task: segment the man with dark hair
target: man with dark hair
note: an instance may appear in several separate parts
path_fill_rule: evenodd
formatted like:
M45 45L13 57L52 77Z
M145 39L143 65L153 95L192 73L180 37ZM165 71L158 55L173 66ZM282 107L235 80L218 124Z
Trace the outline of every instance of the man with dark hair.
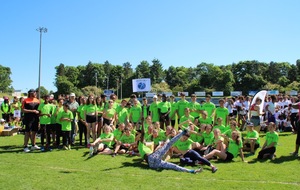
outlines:
M36 144L36 133L38 130L39 117L39 113L38 108L40 103L38 99L36 97L36 92L34 89L30 89L28 92L28 98L25 99L22 104L22 111L24 114L24 119L23 121L25 125L25 129L24 148L24 152L30 152L28 145L29 137L31 140L31 145L32 143L31 150L40 150L40 146L39 148Z

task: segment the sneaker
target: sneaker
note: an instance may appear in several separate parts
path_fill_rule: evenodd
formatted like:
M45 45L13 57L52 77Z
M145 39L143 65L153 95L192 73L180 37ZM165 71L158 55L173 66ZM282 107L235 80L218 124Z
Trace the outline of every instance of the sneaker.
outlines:
M39 146L35 145L31 147L31 150L40 150L41 148Z
M45 151L45 148L43 146L39 149L43 152Z
M217 167L212 167L212 173L214 173L219 169Z
M93 146L90 146L89 152L89 156L93 156L94 152L94 150Z
M203 168L201 166L200 168L195 170L191 170L191 174L192 173L196 174L199 173L203 171Z
M68 149L71 150L71 145L68 145Z
M26 148L25 146L24 151L26 153L30 152L30 150L27 146Z
M118 154L114 153L113 152L112 157L114 157Z

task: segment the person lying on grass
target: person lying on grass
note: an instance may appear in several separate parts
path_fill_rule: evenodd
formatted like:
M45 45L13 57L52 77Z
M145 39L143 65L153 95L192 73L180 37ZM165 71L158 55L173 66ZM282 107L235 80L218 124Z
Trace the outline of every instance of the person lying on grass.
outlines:
M176 141L173 147L173 151L177 153L181 153L180 158L181 163L186 164L192 164L192 165L200 163L208 166L211 167L212 172L215 173L217 170L217 168L213 165L206 159L200 156L200 154L194 150L193 149L199 146L199 143L195 142L190 139L190 135L189 133L185 133L178 141ZM190 126L194 125L192 124L194 123L190 123Z
M231 135L231 138L229 138L225 135L222 136L228 141L227 150L223 148L225 147L223 146L221 146L221 150L219 150L215 149L208 154L204 156L204 158L209 159L214 158L212 157L216 156L225 161L232 161L232 159L237 157L238 155L239 154L242 160L242 161L247 162L244 160L244 156L242 148L243 148L242 139L241 141L240 133L237 131L233 131Z
M144 126L142 123L142 129L141 136L138 142L138 148L141 158L142 158L146 161L150 168L155 169L169 169L177 171L192 173L198 173L202 171L202 168L194 169L188 169L180 166L173 163L167 162L162 160L163 157L177 140L178 140L185 134L187 134L188 130L185 130L178 134L170 140L169 139L159 148L154 151L154 152L148 147L144 144Z

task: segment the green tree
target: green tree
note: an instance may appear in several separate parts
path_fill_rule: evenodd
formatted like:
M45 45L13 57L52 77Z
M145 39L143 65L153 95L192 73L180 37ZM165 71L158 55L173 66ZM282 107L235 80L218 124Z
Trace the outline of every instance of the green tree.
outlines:
M150 78L150 66L148 62L146 61L141 61L139 65L137 65L136 70L136 76L134 77L139 78Z
M95 86L87 86L81 89L81 90L83 94L87 96L90 95L99 96L101 95L103 91L99 88L98 88Z
M56 71L56 77L61 76L65 76L65 67L63 63L60 63L60 65L55 67Z
M131 66L130 62L127 62L123 63L123 75L125 79L127 79L132 76L133 72L132 65Z
M49 93L47 89L43 86L40 86L40 97L42 98L46 95L49 95ZM36 91L38 91L39 90L37 87Z
M150 76L152 84L158 83L162 81L164 78L164 74L162 64L158 59L154 59L153 61L152 59L152 65L150 67Z
M154 84L151 85L151 91L154 92L160 93L165 92L170 92L171 90L169 86L166 82L162 81L162 82Z
M11 73L11 69L8 67L7 67L0 65L0 91L4 92L8 91L11 85L12 81L10 77Z

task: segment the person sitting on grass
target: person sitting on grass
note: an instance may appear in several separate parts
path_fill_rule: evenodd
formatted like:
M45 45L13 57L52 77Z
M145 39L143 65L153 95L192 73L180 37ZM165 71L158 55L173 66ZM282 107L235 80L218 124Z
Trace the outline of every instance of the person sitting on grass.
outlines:
M229 129L226 127L225 126L223 123L223 118L219 117L217 119L217 126L216 124L213 128L213 131L215 129L219 129L221 133L223 133L227 131Z
M104 133L101 134L99 138L97 138L92 144L91 142L90 151L90 156L92 156L98 153L99 154L109 155L113 153L113 152L111 149L112 144L114 136L113 132L112 134L112 129L110 126L106 125L104 125Z
M276 124L274 122L270 122L268 126L269 133L268 131L266 134L266 140L261 150L258 155L257 159L269 158L273 160L275 157L276 148L278 141L279 137L277 132L275 132L276 128Z
M200 145L198 144L200 143L194 142L190 139L190 135L189 133L185 133L177 142L176 141L173 147L173 151L176 153L180 153L180 162L183 164L190 164L192 165L200 163L208 166L211 167L212 172L215 173L217 170L217 168L211 164L208 160L200 156L200 154L194 150L192 150L196 148ZM193 125L192 123L189 125Z
M254 155L255 154L255 150L260 146L260 142L259 133L255 130L254 129L254 124L249 122L247 124L247 133L245 139L244 137L244 141L243 150L246 151L250 151L250 154Z
M212 126L209 124L207 124L205 128L205 130L202 134L204 140L202 146L201 150L203 153L203 155L205 151L206 155L208 153L213 149L212 146L214 139L214 135L212 131Z
M188 130L185 130L180 133L174 137L170 140L168 140L159 148L153 152L151 149L144 144L144 126L142 123L142 129L141 136L137 143L138 143L138 147L139 153L142 159L146 161L150 168L155 169L171 169L177 171L192 173L196 174L197 173L202 172L202 168L194 169L190 169L182 167L173 163L167 162L162 160L162 159L176 141L182 137L183 135L188 133Z
M114 157L118 154L117 153L121 154L125 154L127 151L132 149L132 148L135 144L135 137L127 127L126 129L125 127L124 132L119 141L117 141L117 145L116 146L113 155L112 153L112 157Z
M239 154L242 160L242 161L247 162L244 160L244 156L242 148L243 148L242 141L240 135L240 133L236 131L233 131L230 139L228 137L224 135L224 138L226 138L228 143L227 150L223 148L223 146L220 147L223 149L219 150L215 149L208 154L203 157L207 159L209 160L215 156L216 156L225 161L231 161L239 155L237 154Z

